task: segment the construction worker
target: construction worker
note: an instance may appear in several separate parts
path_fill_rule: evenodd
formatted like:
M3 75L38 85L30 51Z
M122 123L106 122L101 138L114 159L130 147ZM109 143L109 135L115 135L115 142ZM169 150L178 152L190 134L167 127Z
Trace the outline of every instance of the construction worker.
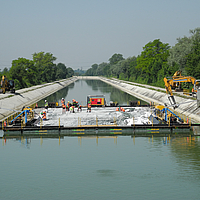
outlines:
M48 110L48 103L46 99L45 102L45 109Z
M76 100L74 98L72 101L72 105L75 106L76 104Z
M78 101L75 101L75 107L78 107L79 106Z
M71 106L70 109L70 113L74 113L74 106Z
M46 111L42 111L44 112L41 112L42 118L44 120L46 120Z
M195 93L194 88L192 88L192 97L193 97Z
M68 102L66 106L66 111L69 111L69 107Z
M78 107L77 111L82 111L82 106L80 105L78 105Z
M91 112L91 105L90 101L88 101L87 110L87 112Z
M63 97L61 100L62 108L65 109L66 108L65 103L65 99Z
M73 111L72 105L69 109L70 109L70 113L74 112Z

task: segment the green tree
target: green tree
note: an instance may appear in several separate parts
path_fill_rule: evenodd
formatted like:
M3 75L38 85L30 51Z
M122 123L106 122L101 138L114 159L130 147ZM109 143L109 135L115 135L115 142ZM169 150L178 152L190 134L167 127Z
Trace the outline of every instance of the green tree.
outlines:
M187 57L186 56L191 52L192 48L192 39L185 36L182 38L178 38L177 41L178 41L169 51L168 64L169 66L178 65L179 67L178 71L179 70L181 70L183 75L184 73L185 75L185 70L187 59Z
M74 70L70 67L67 68L67 73L66 78L72 77L74 74Z
M67 77L68 73L68 71L66 67L63 63L58 63L56 67L56 78L57 80L61 79L65 79Z
M189 75L195 77L196 79L200 79L200 28L196 28L192 33L193 33L192 42L192 49L190 53L186 56L187 61L186 64L186 70Z
M169 54L168 61L169 66L179 66L178 70L180 70L182 71L182 75L187 75L188 71L190 76L191 75L193 71L189 69L190 67L193 68L189 63L191 63L191 57L194 53L195 54L196 45L198 42L200 35L200 28L195 28L197 29L191 30L189 31L191 35L192 36L188 37L184 36L183 38L179 38L177 39L177 43L169 50ZM190 61L187 60L190 59ZM187 67L187 71L186 69Z
M113 65L118 64L116 63L122 60L124 60L124 59L122 54L117 54L115 53L109 60L110 65Z
M22 88L28 87L34 84L35 82L35 77L36 73L34 72L34 68L33 61L29 60L25 58L18 58L17 60L13 60L12 62L12 66L9 72L10 78L14 80L15 81L15 85L17 89Z
M157 39L152 42L150 42L143 47L143 50L140 56L138 56L137 61L137 69L141 69L144 74L145 74L144 79L145 83L153 83L157 82L157 76L160 69L161 71L163 63L164 64L167 63L167 58L169 55L169 51L170 45L169 47L168 43L163 43L158 39Z
M108 64L104 62L100 64L99 63L98 69L97 67L96 73L98 76L102 76L106 74L104 74L104 69Z
M52 63L56 60L56 57L52 56L54 55L50 53L38 52L40 53L34 53L33 56L33 61L37 71L38 71L38 83L47 82L51 82L55 80L56 72L56 64Z

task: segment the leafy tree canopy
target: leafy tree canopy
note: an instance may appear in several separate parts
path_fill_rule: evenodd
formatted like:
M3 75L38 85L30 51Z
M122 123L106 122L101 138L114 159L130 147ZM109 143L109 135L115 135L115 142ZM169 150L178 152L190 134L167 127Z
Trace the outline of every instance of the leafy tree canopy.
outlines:
M116 63L120 61L125 59L123 57L122 54L114 54L109 60L110 65L118 64Z

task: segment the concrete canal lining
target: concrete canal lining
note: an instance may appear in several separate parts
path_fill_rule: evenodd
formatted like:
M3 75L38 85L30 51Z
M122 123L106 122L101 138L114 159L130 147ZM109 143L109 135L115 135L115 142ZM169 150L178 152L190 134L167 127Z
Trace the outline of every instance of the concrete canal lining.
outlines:
M15 94L5 93L7 94L0 94L0 119L2 120L8 116L15 113L17 111L21 111L22 107L25 106L29 106L46 97L50 95L76 81L78 77L73 77L71 78L70 78L41 85L34 86L29 88L25 88L20 90L17 90Z

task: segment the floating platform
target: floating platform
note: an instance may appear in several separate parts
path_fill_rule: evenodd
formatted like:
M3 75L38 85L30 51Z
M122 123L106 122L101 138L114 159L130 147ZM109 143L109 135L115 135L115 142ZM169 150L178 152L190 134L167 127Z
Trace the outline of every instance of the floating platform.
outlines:
M66 111L63 112L63 108L51 108L48 110L47 117L48 120L43 120L39 117L42 109L39 108L34 110L37 117L33 123L28 122L25 126L19 123L18 125L8 126L2 127L3 132L0 137L13 137L17 136L38 137L52 137L75 136L111 136L115 135L132 136L166 136L166 134L176 135L183 136L190 135L194 135L191 124L171 124L161 123L152 116L152 112L151 108L147 107L125 107L125 112L120 111L116 111L116 107L100 107L96 108L92 108L92 112L87 112L87 108L83 108L81 112L76 111L75 113L71 113Z
M36 127L5 127L4 129L4 133L3 137L22 136L47 136L51 137L56 136L111 136L115 135L132 136L166 136L166 134L177 135L181 136L184 135L193 135L193 133L189 125L183 125L172 126L162 125L146 125L124 126L106 126L101 125L99 126L95 126L91 125L91 126L69 127L48 126Z

